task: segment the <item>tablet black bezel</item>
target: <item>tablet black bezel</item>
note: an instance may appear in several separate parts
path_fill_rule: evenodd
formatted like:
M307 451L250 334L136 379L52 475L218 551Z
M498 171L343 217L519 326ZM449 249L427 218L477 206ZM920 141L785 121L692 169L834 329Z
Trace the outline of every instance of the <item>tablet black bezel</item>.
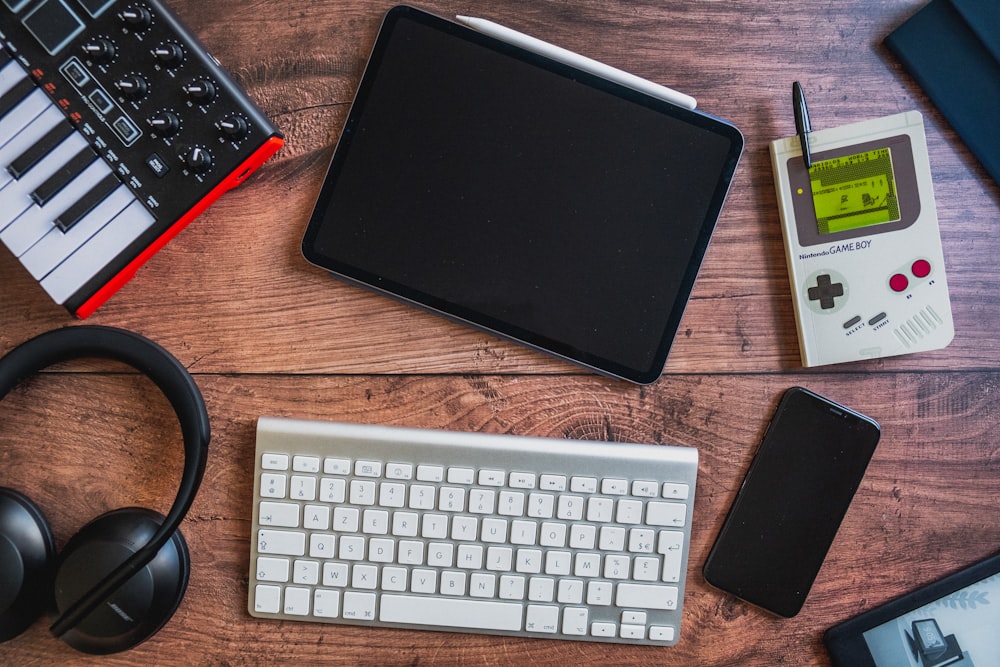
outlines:
M968 567L906 594L898 598L843 622L826 630L824 641L836 667L877 667L868 648L864 633L910 612L994 575L1000 572L1000 552Z
M302 242L302 253L309 262L330 272L333 276L485 331L586 367L603 374L643 384L654 382L661 373L734 175L743 147L743 138L738 129L726 122L703 113L686 109L492 37L462 25L409 6L397 6L387 12L319 196ZM348 264L317 250L317 239L324 221L326 209L333 196L355 129L364 113L366 101L396 23L403 20L415 21L455 38L486 47L504 55L577 81L710 131L728 141L731 149L721 172L703 222L695 235L697 239L662 333L648 367L633 368L486 315L481 312L438 298Z

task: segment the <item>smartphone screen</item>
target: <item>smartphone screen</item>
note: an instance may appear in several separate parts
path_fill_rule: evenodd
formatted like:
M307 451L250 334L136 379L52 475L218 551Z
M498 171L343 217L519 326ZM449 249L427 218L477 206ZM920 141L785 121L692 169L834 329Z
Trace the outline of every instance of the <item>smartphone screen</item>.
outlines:
M799 612L873 454L881 433L876 421L800 387L792 387L783 396L703 569L708 583L781 616L791 617Z

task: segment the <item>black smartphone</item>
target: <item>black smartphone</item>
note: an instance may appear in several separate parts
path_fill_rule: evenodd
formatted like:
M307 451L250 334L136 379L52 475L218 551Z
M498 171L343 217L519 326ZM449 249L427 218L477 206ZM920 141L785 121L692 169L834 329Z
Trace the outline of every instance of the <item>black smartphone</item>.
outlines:
M876 421L800 387L792 387L782 397L703 569L704 576L710 584L781 616L791 617L799 613L877 445L881 430Z

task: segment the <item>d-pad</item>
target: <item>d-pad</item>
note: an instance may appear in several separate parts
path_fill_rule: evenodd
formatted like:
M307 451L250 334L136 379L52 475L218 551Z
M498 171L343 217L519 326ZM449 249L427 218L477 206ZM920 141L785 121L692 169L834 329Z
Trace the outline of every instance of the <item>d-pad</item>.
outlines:
M830 309L835 307L835 298L840 297L844 295L844 285L839 282L833 283L830 274L822 274L816 277L817 285L813 287L807 289L809 301L819 301L820 307L825 310Z

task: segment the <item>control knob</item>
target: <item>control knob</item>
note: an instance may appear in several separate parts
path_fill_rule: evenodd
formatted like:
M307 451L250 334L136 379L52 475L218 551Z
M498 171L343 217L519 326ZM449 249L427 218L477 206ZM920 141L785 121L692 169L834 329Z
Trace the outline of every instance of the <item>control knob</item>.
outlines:
M192 100L201 105L205 105L214 100L217 92L214 84L209 80L201 79L184 86L183 90Z
M120 12L119 17L125 24L134 29L140 30L144 30L150 27L152 23L152 16L148 8L141 6L137 6L133 5L124 9Z
M115 81L115 86L127 99L136 100L140 99L146 96L148 92L148 85L146 81L143 77L136 75L127 75Z
M152 52L156 59L165 66L169 68L174 68L184 63L185 53L182 47L178 43L169 42L155 47Z
M116 56L116 49L114 43L107 39L102 37L98 37L86 42L82 47L84 53L95 62L104 63L110 62Z
M171 137L176 135L180 129L180 119L174 112L168 111L161 111L149 118L147 122L152 129L162 137Z
M181 156L184 163L187 168L194 173L204 173L212 167L213 159L210 153L204 148L200 146L194 146L187 151Z
M247 122L243 117L235 116L228 116L219 121L219 127L225 137L233 141L238 141L246 137L249 129Z

